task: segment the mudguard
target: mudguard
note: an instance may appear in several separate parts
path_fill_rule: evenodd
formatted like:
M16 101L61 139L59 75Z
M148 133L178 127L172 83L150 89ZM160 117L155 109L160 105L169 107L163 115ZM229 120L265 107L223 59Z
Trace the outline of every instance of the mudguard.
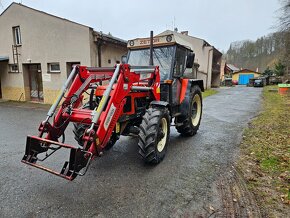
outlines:
M200 87L201 91L204 92L203 80L193 79L182 79L182 87L180 97L180 111L182 115L187 115L189 111L189 104L191 96L191 93L192 87L196 85Z

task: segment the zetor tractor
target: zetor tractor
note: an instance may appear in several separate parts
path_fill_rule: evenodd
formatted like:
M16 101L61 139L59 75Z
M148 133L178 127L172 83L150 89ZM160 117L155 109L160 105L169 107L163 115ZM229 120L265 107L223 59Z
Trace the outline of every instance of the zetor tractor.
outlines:
M157 164L164 158L170 135L170 127L174 120L175 127L182 136L193 136L199 128L202 112L202 100L201 91L204 91L202 80L190 79L183 76L187 67L192 71L194 59L194 53L187 47L181 43L172 35L154 37L151 31L151 37L147 38L131 40L128 43L129 52L123 63L111 68L104 68L80 66L75 66L62 88L60 93L48 112L45 120L40 123L38 136L27 136L26 149L22 162L41 169L69 180L73 180L78 175L84 175L93 157L100 156L106 150L110 149L122 135L138 134L139 140L138 145L140 154L146 163ZM70 149L69 160L65 162L60 172L49 169L37 163L46 159L61 148ZM71 121L74 125L74 134L79 146L73 146L65 143L64 132ZM84 103L84 92L89 94L89 100ZM48 121L53 118L52 124Z

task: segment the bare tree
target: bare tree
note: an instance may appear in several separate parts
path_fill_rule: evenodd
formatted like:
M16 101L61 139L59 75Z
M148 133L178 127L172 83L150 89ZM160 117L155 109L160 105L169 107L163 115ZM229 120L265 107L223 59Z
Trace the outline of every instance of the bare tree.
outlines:
M282 31L290 31L290 0L280 0L280 2L282 6L280 10L279 9L280 14L279 19L279 29Z
M281 8L279 11L280 14L278 20L279 21L278 30L282 32L284 36L284 41L285 45L284 52L282 60L283 64L286 64L287 74L290 74L290 31L290 0L279 0L281 4L282 7Z

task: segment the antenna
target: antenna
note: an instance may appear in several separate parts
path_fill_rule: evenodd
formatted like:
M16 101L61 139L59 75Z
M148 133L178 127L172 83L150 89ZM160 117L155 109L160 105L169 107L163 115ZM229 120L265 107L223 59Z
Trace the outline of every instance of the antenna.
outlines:
M174 15L173 28L174 30L176 26L176 20Z

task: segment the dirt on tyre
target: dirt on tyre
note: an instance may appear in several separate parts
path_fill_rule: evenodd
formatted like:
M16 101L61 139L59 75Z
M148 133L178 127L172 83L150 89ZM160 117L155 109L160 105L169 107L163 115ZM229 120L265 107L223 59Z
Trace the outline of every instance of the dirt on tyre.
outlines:
M200 125L202 113L202 96L201 89L197 86L193 86L193 87L190 94L189 95L187 100L189 101L189 109L187 114L178 116L175 120L176 126L177 131L183 136L191 136L195 135Z
M138 145L139 147L139 152L145 162L149 164L157 164L162 161L164 157L166 152L170 134L170 117L168 109L163 107L154 107L148 109L143 117L142 124L138 127L140 128Z

